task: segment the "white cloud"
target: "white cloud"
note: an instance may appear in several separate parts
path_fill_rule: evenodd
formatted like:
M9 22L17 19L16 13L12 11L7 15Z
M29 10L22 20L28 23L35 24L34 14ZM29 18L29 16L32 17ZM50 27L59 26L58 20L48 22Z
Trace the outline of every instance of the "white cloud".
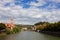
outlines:
M60 4L60 0L48 0L48 1L59 2Z
M33 3L33 2L30 5L33 5L31 7L27 9L23 9L22 6L19 5L19 6L17 6L12 2L12 0L8 1L8 0L4 0L4 2L0 2L0 18L4 19L2 17L4 16L7 16L7 17L13 16L14 17L15 23L21 23L21 24L24 24L25 23L25 24L33 24L38 21L42 20L42 21L49 21L50 23L51 21L57 21L58 20L59 21L60 19L59 18L60 17L60 10L53 9L52 11L48 11L47 8L44 9L38 9L38 8L36 8L36 6L41 6L45 4L45 2L42 0L39 1L39 3ZM4 4L7 1L7 2L12 2L13 4L10 5L10 7L5 7ZM9 21L6 19L6 20L1 20L1 21ZM56 6L53 6L52 8L55 8ZM24 17L23 19L22 17ZM32 18L34 18L34 20ZM48 6L51 7L51 6ZM30 17L30 18L27 17ZM2 15L4 15L2 16ZM47 18L45 19L45 18ZM40 19L38 20L38 19ZM48 19L46 20L46 19ZM31 18L31 19L30 18ZM29 19L29 20L28 20ZM33 21L33 22L32 22Z
M38 0L38 3L32 2L29 4L32 6L42 6L47 3L43 0Z

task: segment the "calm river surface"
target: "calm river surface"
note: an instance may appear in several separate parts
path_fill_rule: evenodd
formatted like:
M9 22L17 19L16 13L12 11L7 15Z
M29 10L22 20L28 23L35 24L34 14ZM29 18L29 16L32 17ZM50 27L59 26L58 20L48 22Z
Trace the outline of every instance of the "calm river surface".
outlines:
M60 40L60 38L59 37L55 37L53 36L40 33L36 32L28 31L23 31L17 34L5 36L0 37L0 40Z

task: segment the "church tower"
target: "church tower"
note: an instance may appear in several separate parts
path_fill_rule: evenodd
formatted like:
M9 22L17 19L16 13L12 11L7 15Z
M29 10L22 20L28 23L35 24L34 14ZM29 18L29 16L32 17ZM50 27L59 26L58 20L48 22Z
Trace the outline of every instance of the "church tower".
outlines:
M6 27L12 30L15 26L13 18L10 18L10 22L9 23L5 23Z
M12 17L10 20L11 25L12 24L14 24L14 21Z
M13 18L11 18L10 21L10 26L12 30L14 27L15 27Z

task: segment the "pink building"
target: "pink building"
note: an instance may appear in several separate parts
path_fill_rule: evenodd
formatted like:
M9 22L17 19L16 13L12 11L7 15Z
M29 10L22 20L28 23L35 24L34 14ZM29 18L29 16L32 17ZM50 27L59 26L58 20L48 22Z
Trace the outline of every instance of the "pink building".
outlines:
M10 29L13 29L15 26L13 20L14 19L10 19L10 23L5 23L6 27Z

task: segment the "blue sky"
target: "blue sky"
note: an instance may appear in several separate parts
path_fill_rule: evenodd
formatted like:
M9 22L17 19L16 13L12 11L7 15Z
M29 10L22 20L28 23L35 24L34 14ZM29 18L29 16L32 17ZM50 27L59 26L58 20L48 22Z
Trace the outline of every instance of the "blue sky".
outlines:
M37 22L44 21L51 22L55 22L60 21L60 0L0 0L0 22L9 22L11 16L12 17L13 17L15 23L18 24L16 23L21 24L35 24Z

